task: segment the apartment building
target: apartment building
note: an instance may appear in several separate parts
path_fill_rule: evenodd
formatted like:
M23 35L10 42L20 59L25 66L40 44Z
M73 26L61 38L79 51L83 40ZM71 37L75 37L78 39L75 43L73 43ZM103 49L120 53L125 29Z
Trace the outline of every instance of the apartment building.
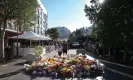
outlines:
M70 30L69 30L65 27L57 27L57 31L58 29L60 39L64 39L62 40L67 39L68 39L69 35L71 34Z
M33 27L34 32L40 35L45 35L45 32L47 28L48 24L48 14L45 7L44 6L40 0L38 0L38 3L39 5L36 11L37 17L36 22L37 20L36 24L37 22L36 26Z
M28 30L32 31L31 30L36 33L40 35L45 35L45 32L47 28L48 24L48 14L45 7L44 6L41 2L40 0L37 0L39 5L36 10L36 17L37 15L36 21L36 25L31 27L33 28ZM8 37L17 36L18 34L22 34L24 32L20 32L20 29L17 29L16 25L15 27L15 20L8 20L7 23L7 27L5 33L5 43L8 43L9 39Z

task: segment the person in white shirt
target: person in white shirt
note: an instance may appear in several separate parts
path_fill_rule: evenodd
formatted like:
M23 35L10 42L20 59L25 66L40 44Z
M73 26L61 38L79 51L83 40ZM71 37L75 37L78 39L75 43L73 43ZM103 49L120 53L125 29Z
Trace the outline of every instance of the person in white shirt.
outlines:
M62 54L62 44L60 43L57 45L59 46L58 49L58 56L61 56Z

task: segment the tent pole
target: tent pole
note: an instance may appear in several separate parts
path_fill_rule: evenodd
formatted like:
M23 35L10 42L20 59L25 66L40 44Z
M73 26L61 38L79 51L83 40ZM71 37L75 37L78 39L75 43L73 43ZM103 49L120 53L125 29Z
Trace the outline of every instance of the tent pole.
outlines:
M39 46L40 44L40 39L39 41Z
M31 46L31 39L30 41L30 48Z

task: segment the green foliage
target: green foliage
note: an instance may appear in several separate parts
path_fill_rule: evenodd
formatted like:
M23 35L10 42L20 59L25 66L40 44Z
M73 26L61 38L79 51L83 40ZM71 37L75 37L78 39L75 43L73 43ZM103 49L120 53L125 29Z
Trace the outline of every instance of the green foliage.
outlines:
M37 5L37 0L0 0L0 20L15 20L19 26L19 28L21 24L21 28L25 28L31 26L31 23L32 25L34 21L35 23L36 18L35 20L36 16L36 11L38 4Z
M14 20L15 23L13 23L17 26L14 26L18 28L16 29L20 28L24 30L29 27L30 27L35 24L36 20L35 17L36 19L35 15L36 17L36 11L38 4L37 5L37 0L0 0L0 61L3 57L4 59L4 45L3 41L4 43L5 30L7 27L7 21ZM1 29L2 28L4 29Z
M77 41L82 35L83 35L81 30L80 29L75 31L77 32L75 33Z
M98 0L91 0L91 6L85 6L85 11L86 15L91 22L93 24L97 24L97 29L96 27L93 31L93 36L101 41L107 49L108 48L118 47L120 46L124 48L123 62L124 61L125 63L127 56L127 52L129 48L133 48L133 42L132 44L133 37L132 32L133 34L133 26L132 28L133 22L133 5L132 0L104 0L106 1L102 4L99 4ZM97 34L97 38L96 36Z
M133 14L130 13L133 13L133 5L130 0L106 0L103 4L99 4L98 1L99 0L91 0L91 4L92 4L91 6L87 6L86 4L85 9L85 11L86 15L93 24L97 24L97 28L95 28L93 32L93 37L95 34L95 38L97 38L101 39L99 40L106 45L111 47L113 45L117 46L120 45L127 45L131 43L131 39L132 39L131 33L133 32L133 27L131 27L133 23L131 21L132 17L133 19ZM96 36L97 34L97 37Z
M78 42L82 44L82 43L91 39L90 36L84 36L84 35L81 30L82 29L79 29L71 33L71 35L69 37L69 41L72 42Z
M51 28L47 30L46 33L46 34L50 36L53 40L58 38L59 37L59 33L57 29L58 28Z
M36 52L35 50L35 55L39 56L43 53L43 49L42 46L36 46L35 48Z
M74 42L75 40L75 36L74 32L70 34L69 39L70 42Z

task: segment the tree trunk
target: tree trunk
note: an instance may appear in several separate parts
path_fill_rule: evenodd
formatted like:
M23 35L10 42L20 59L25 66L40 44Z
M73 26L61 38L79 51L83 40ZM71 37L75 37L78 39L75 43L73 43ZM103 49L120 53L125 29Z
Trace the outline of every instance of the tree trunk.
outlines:
M3 61L5 59L4 46L4 38L1 38L0 43L0 52L1 50L0 55L0 61Z
M0 62L4 61L5 60L5 56L4 43L5 31L7 25L7 21L5 20L4 19L3 29L1 31L0 36L1 34L0 41Z

